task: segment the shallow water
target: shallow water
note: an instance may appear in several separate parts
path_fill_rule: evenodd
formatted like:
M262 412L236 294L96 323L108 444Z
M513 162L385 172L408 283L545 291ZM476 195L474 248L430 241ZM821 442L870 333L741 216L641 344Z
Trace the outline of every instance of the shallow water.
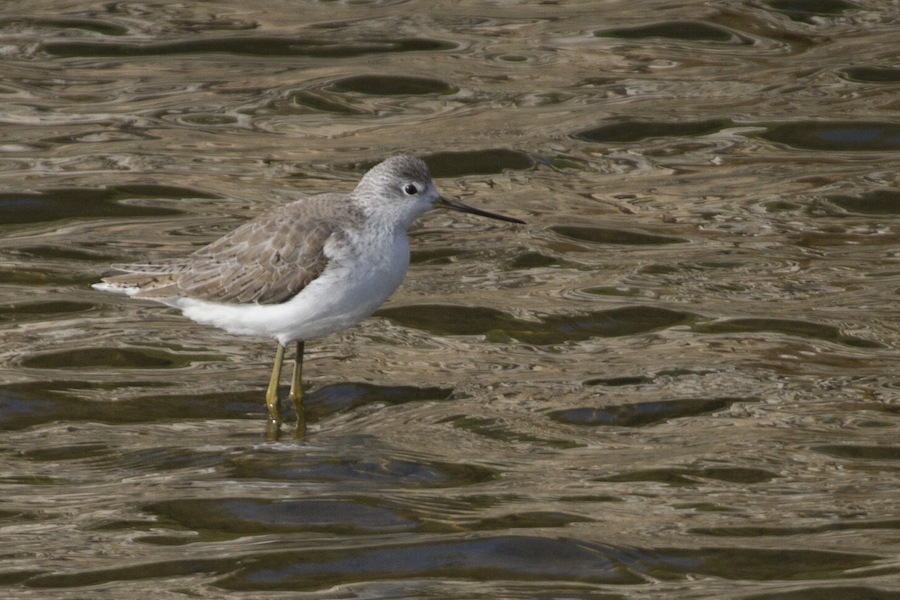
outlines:
M900 380L897 300L900 280L897 6L886 2L776 0L753 2L273 2L256 11L243 2L74 5L40 0L0 15L0 520L3 598L349 597L882 599L900 597ZM528 221L523 227L443 212L426 215L413 230L413 264L405 283L378 315L351 330L307 345L307 436L267 439L262 398L274 345L195 325L168 308L95 292L89 287L110 264L186 253L269 208L303 194L350 189L366 167L401 151L425 157L445 194Z

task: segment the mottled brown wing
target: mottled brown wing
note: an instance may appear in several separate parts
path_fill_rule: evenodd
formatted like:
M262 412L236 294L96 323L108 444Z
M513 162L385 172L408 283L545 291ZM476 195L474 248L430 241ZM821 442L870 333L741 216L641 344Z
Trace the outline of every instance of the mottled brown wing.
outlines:
M184 296L215 302L275 304L286 301L298 293L324 270L329 260L325 252L325 243L333 236L343 236L337 224L325 214L330 211L299 211L295 205L286 205L259 219L246 223L229 234L198 250L186 258L139 265L115 266L126 273L105 278L106 282L118 285L140 287L135 298L166 298Z

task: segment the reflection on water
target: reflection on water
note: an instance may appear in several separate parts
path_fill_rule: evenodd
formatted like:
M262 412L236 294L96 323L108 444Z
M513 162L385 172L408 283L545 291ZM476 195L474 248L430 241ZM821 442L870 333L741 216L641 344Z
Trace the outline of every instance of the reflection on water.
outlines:
M87 7L42 0L0 17L0 429L0 525L3 598L148 597L511 597L885 599L900 596L897 561L900 399L897 292L900 288L896 20L889 3L793 0L740 3L524 3L304 2L248 8L246 3L108 3ZM234 337L193 324L165 307L103 295L89 287L110 264L188 253L254 215L303 194L347 190L369 166L401 151L425 157L445 193L529 222L518 229L441 212L427 215L414 230L411 275L379 315L345 334L315 341L306 367L308 436L266 442L262 399L272 342Z

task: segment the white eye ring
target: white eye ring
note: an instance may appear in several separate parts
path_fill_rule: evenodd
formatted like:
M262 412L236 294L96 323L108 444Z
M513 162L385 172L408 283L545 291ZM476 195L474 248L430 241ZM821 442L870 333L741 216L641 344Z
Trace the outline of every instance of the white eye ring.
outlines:
M411 183L408 183L403 186L403 192L407 195L411 196L420 193L416 185Z

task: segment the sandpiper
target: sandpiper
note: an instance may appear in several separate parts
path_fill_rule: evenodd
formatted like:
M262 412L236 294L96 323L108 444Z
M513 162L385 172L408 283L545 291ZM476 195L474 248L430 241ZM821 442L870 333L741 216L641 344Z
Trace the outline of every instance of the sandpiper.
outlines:
M219 239L185 257L137 264L115 265L93 288L160 302L179 309L197 323L213 325L233 334L271 337L277 341L277 351L265 398L270 424L281 425L278 388L286 344L296 342L296 356L289 395L297 410L298 422L303 419L301 378L304 342L346 329L372 314L400 286L409 265L408 228L418 216L433 208L446 208L515 223L525 223L519 219L491 213L439 196L425 162L407 155L389 158L369 170L351 193L326 193L289 203L244 224Z

